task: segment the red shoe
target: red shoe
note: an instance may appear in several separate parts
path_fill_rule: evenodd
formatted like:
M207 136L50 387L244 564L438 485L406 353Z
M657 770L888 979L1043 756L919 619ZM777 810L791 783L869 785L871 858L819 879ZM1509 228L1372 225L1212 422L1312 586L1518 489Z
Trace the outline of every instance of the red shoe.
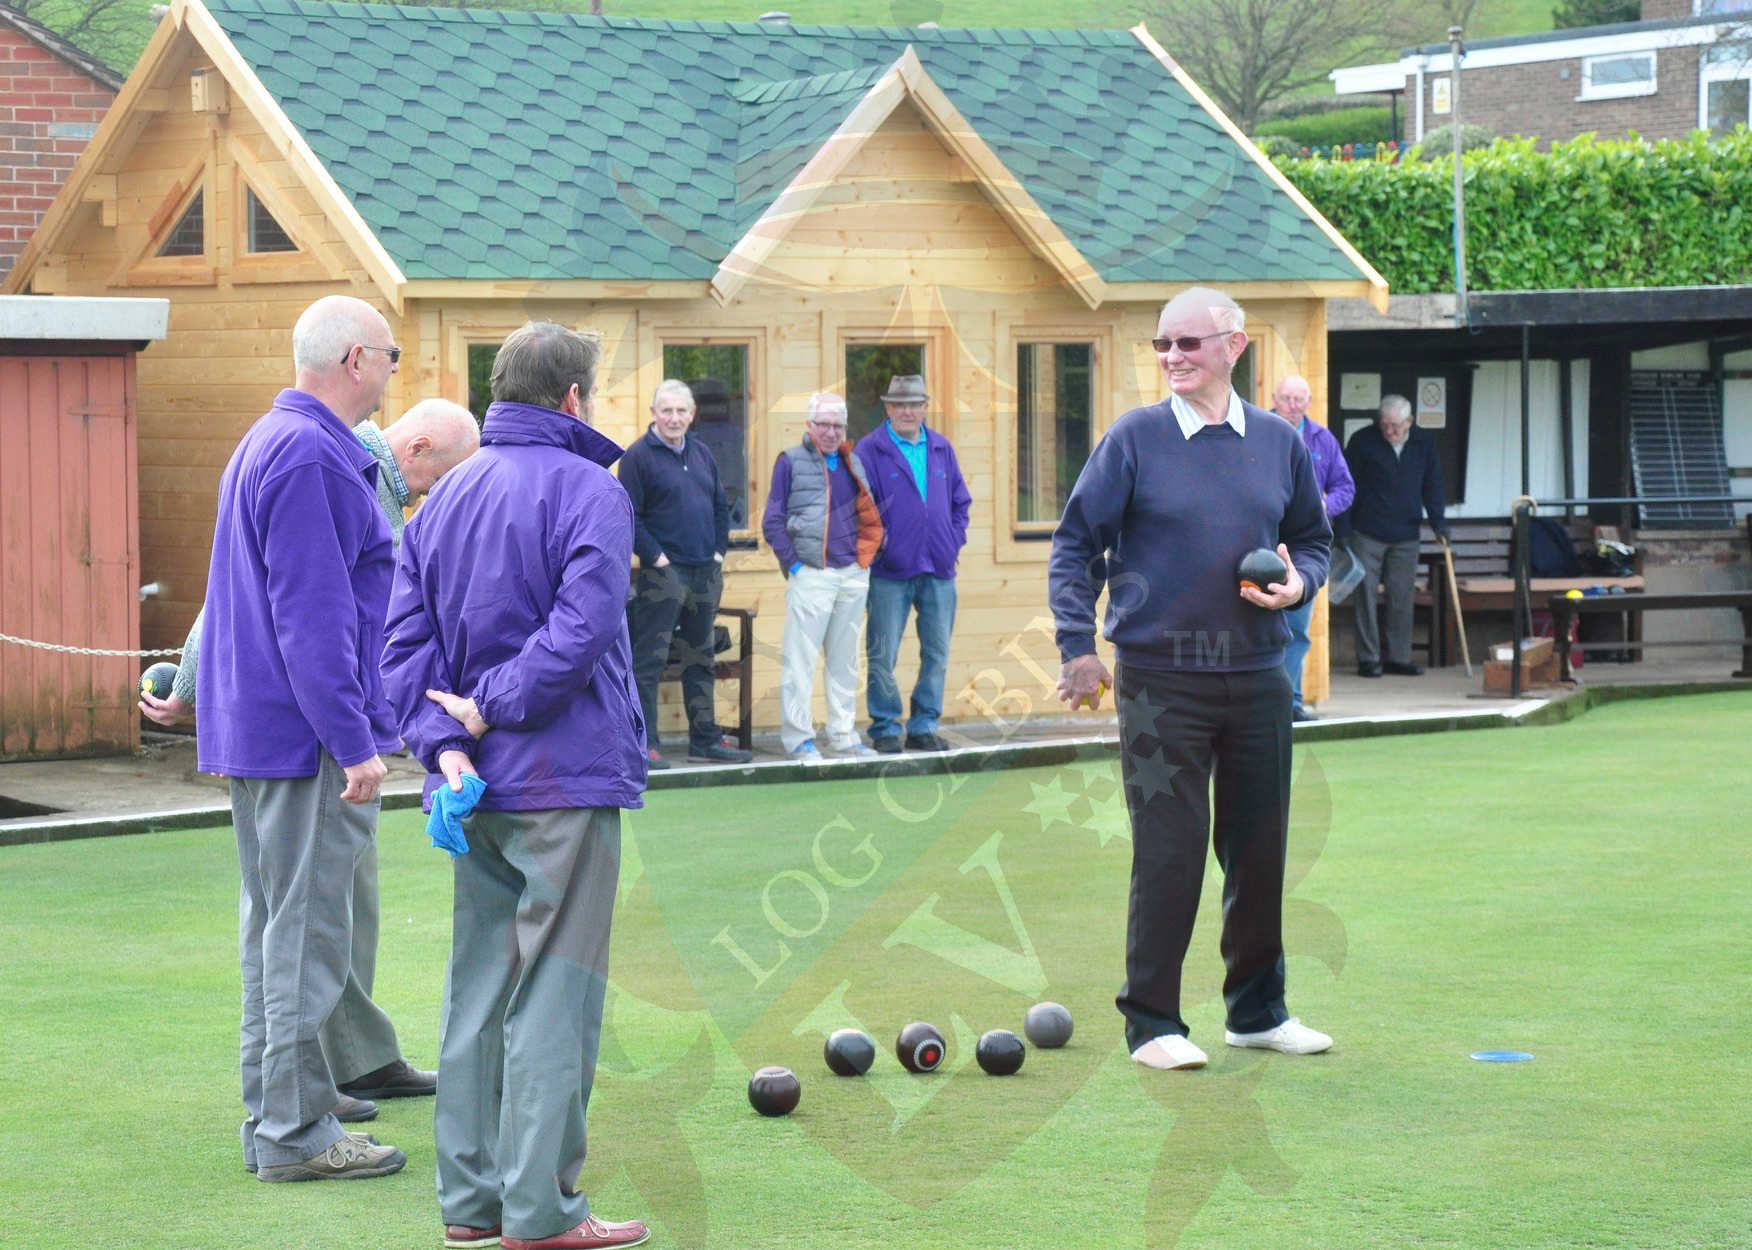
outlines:
M589 1216L575 1227L547 1237L529 1239L505 1236L499 1240L503 1250L596 1250L600 1248L633 1246L645 1242L649 1237L649 1230L642 1221L611 1222Z
M478 1250L478 1248L497 1246L501 1244L501 1226L495 1225L489 1228L476 1228L460 1225L446 1225L444 1229L444 1246L453 1250Z

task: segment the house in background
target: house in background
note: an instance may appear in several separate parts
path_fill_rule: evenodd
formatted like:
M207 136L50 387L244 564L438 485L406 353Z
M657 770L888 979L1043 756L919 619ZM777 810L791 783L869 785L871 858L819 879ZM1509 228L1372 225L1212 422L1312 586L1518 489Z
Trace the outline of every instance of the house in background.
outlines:
M1646 139L1678 137L1697 129L1719 133L1752 123L1752 0L1643 0L1641 21L1468 42L1462 59L1461 120L1495 134L1533 136L1550 143L1593 131L1604 138L1621 138L1633 132ZM1337 95L1387 95L1396 105L1403 143L1417 144L1431 131L1452 123L1452 57L1447 43L1409 49L1395 62L1336 69L1330 75Z
M607 338L597 424L623 443L644 431L651 392L665 376L689 379L701 397L696 430L715 450L736 514L724 601L755 609L759 653L776 657L784 624L784 581L757 531L774 457L801 435L808 396L824 388L849 395L855 435L874 427L889 374L923 374L934 424L955 441L974 496L945 713L1005 720L1060 711L1045 576L1050 534L1086 453L1117 415L1164 393L1150 341L1161 302L1194 282L1226 286L1250 311L1247 393L1263 398L1282 373L1308 376L1323 412L1328 298L1365 297L1385 306L1386 284L1218 111L1146 31L1026 31L871 28L605 19L569 14L258 0L174 0L101 130L8 282L16 292L168 295L170 335L139 362L141 578L171 588L141 609L144 645L175 647L202 601L218 477L237 439L290 377L290 328L303 307L326 292L356 293L384 311L405 354L384 401L390 417L427 395L465 401L506 334L532 316L599 328ZM763 674L755 721L777 723L776 665ZM1310 659L1309 697L1325 693L1320 652Z
M0 2L0 280L5 275L53 201L122 84L122 77L92 56L14 8Z

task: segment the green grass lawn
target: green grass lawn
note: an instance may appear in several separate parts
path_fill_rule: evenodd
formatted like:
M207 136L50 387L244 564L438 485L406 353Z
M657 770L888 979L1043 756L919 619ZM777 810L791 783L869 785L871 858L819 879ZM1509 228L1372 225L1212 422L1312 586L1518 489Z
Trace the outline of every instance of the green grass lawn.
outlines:
M1609 705L1565 725L1313 745L1299 753L1287 912L1292 1010L1338 1039L1332 1054L1296 1059L1223 1046L1213 876L1188 966L1186 1014L1213 1062L1201 1073L1144 1073L1125 1057L1116 1012L1129 844L1112 762L979 775L662 792L628 820L611 994L584 1181L603 1215L650 1219L656 1247L1640 1247L1745 1247L1752 1224L1743 1110L1752 1098L1752 1058L1745 1041L1752 919L1743 758L1752 730L1752 698L1728 694ZM358 1184L261 1185L243 1171L237 1142L235 860L227 828L0 849L0 1032L11 1041L0 1079L0 1207L10 1239L33 1250L106 1244L195 1248L438 1245L429 1101L387 1103L373 1130L411 1158L400 1175ZM378 991L414 1060L432 1063L449 927L449 861L426 845L414 813L393 813L381 828L384 921ZM1070 1047L1032 1053L1016 1078L987 1078L971 1060L979 1031L1011 1027L1038 997L1064 1001L1077 1017ZM803 1104L789 1119L762 1120L745 1103L746 1076L766 1062L790 1065L803 1079ZM908 1077L892 1057L893 1034L910 1018L933 1020L951 1041L944 1071ZM823 1033L857 1022L881 1049L869 1079L832 1078L820 1060ZM1472 1062L1483 1047L1533 1051L1530 1064Z

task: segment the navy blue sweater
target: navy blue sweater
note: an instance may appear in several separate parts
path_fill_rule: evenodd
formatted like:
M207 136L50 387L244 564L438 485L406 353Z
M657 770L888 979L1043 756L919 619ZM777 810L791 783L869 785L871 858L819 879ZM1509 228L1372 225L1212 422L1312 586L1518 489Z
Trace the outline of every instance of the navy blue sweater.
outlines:
M1349 515L1355 531L1381 542L1402 542L1419 538L1421 512L1427 511L1432 530L1445 534L1443 482L1438 450L1433 435L1413 425L1402 450L1397 456L1376 425L1357 430L1345 447L1345 456L1356 486L1356 496Z
M1245 403L1246 437L1227 425L1209 426L1184 439L1167 400L1123 415L1105 435L1085 464L1054 534L1049 570L1050 594L1062 659L1094 652L1095 604L1104 583L1110 588L1104 636L1114 643L1121 663L1154 670L1257 671L1280 664L1291 632L1281 612L1258 608L1240 597L1235 566L1249 550L1285 543L1311 597L1326 580L1332 536L1308 451L1295 428L1271 413Z
M619 477L633 505L635 526L633 548L642 565L649 566L663 553L675 564L706 565L728 549L729 508L713 454L702 439L686 437L682 452L677 452L662 441L653 428L630 445L618 464Z

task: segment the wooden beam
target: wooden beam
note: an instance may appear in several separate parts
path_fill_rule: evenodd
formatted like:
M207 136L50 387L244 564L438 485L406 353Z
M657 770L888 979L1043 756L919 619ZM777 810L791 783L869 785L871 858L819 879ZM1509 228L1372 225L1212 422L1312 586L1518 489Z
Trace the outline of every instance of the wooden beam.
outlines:
M403 287L407 299L510 301L544 300L597 302L666 300L681 301L709 298L712 293L711 284L704 280L650 280L582 279L548 280L469 279L409 279Z
M93 175L81 191L81 202L97 204L100 209L101 226L114 229L117 223L117 179L113 173Z

